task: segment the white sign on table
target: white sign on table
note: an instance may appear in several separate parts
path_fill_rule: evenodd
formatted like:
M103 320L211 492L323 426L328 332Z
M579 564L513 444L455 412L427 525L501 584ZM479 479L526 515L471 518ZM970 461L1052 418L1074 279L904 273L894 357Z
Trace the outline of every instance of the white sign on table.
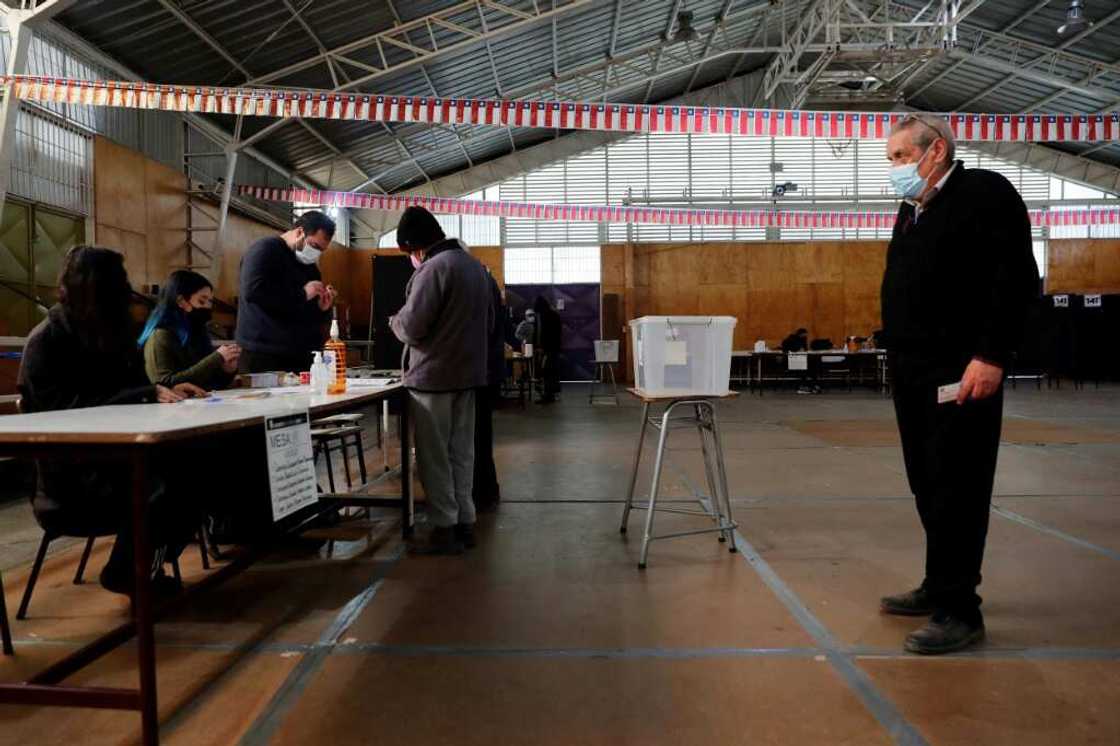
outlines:
M1054 307L1063 308L1069 308L1069 296L1064 294L1061 295L1053 295L1053 301Z
M1102 307L1102 294L1088 294L1084 296L1084 308L1098 308Z
M793 371L793 370L808 371L808 355L805 353L787 353L787 369Z
M273 520L277 521L317 501L317 482L313 456L309 412L305 410L265 417L265 434L272 504Z

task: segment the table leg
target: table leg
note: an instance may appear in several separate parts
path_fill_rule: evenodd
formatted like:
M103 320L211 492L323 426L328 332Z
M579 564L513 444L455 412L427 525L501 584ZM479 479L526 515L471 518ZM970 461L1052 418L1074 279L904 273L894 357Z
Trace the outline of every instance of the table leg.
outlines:
M401 401L400 413L398 422L401 453L402 512L402 534L406 539L413 534L414 512L412 483L410 419L409 415L410 401L407 391L404 391Z
M2 651L4 655L13 655L14 653L7 614L6 603L4 597L4 591L2 577L0 577L0 636L2 644Z
M707 406L710 418L712 439L715 453L717 471L718 485L724 501L724 511L718 511L724 513L729 527L733 522L731 500L727 483L727 478L719 426L714 404L708 402ZM723 534L726 538L730 552L736 552L736 546L732 529L728 528Z
M138 648L140 709L142 720L142 743L146 746L155 746L159 741L159 731L153 608L151 595L152 553L149 541L147 515L149 496L149 488L147 482L146 453L138 447L132 454L132 515L134 574L135 590L133 606Z
M708 430L703 413L706 406L698 402L694 407L697 431L699 435L707 485L709 490L709 495L715 514L716 526L723 526L723 509L716 481L713 463L713 457L708 445ZM720 532L719 541L723 543L726 539L724 534ZM701 508L704 502L700 498Z
M653 523L660 480L664 457L664 453L670 426L670 414L678 402L674 402L667 406L662 416L661 429L656 453L649 497L642 545L638 567L642 570L646 568L650 543L652 539Z
M633 463L633 467L625 504L620 525L620 533L627 533L628 518L632 507L634 492L642 453L650 406L647 401L643 406L641 421L642 422L636 451Z

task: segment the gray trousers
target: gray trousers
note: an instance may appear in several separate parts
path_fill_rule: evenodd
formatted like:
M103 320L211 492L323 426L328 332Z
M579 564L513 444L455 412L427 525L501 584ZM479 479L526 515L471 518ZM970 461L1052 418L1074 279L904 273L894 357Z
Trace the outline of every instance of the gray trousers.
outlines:
M461 524L475 524L476 514L472 495L473 485L475 418L475 394L473 390L454 392L425 392L410 390L411 411L415 428L417 464L420 478L427 500L429 522L434 526L445 527Z

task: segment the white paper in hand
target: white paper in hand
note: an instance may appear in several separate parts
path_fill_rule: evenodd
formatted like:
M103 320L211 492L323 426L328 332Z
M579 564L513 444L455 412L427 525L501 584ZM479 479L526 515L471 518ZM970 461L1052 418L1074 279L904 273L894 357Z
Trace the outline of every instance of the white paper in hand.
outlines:
M961 382L955 383L938 387L938 404L942 404L956 401L958 395L961 387Z

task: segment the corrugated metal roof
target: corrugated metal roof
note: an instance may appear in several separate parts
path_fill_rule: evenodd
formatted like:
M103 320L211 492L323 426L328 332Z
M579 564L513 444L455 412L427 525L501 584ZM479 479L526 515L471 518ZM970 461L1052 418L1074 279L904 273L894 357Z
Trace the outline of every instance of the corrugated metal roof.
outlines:
M320 54L319 46L288 8L294 8L328 51L394 27L398 17L405 23L464 3L450 0L169 0L237 61L234 66L157 0L79 3L59 15L58 21L152 81L236 86ZM563 76L576 69L607 62L618 1L622 8L615 47L616 59L662 42L677 0L595 0L589 4L496 39L488 46L479 42L363 84L359 90L385 94L488 97L510 92L530 96L549 95L554 68ZM310 125L353 163L331 162L334 152L306 128L293 122L256 144L266 154L338 189L351 188L376 176L376 187L390 192L469 167L555 136L554 132L467 127L451 128L324 121ZM908 105L948 111L991 89L968 107L973 111L1018 112L1060 91L1044 110L1090 113L1120 105L1120 75L1112 68L1096 71L1084 84L1100 91L1094 94L1047 84L1034 76L1012 77L995 70L980 57L961 62L947 55L932 62L908 86L908 95L924 88ZM680 7L692 12L700 35L689 43L697 53L719 13L726 7L730 20L718 38L737 48L780 43L783 24L788 28L802 16L812 0L732 0L685 0ZM1064 20L1066 1L1057 0L1029 15L1038 0L987 0L959 27L959 50L974 51L983 32L995 31L1053 49L1063 44L1055 30ZM334 72L324 63L302 69L265 85L323 88L370 74L362 65L376 67L409 61L413 52L388 44L345 51L352 64L336 57ZM745 74L768 63L768 54L727 54L704 64L694 80L694 68L674 69L670 60L648 89L649 102L665 100L736 74ZM1065 50L1081 59L1115 65L1120 44L1120 21L1103 23ZM1058 60L1047 72L1058 79L1078 80L1094 71ZM1097 22L1120 6L1112 0L1087 0L1086 15ZM645 101L647 86L642 83L610 95L611 101ZM1089 158L1120 165L1120 144L1094 149ZM481 29L477 9L470 5L453 20L466 28ZM552 6L539 0L502 0L525 14ZM464 39L452 30L439 27L432 32L441 45ZM898 0L894 4L916 13L927 4L924 0ZM487 5L486 22L492 26L510 19ZM427 31L419 28L409 39L419 46L431 46ZM245 121L246 137L271 123L267 120ZM602 96L601 92L585 86L584 96ZM1064 146L1073 153L1090 146ZM755 37L763 21L767 32ZM928 85L950 68L953 72Z

